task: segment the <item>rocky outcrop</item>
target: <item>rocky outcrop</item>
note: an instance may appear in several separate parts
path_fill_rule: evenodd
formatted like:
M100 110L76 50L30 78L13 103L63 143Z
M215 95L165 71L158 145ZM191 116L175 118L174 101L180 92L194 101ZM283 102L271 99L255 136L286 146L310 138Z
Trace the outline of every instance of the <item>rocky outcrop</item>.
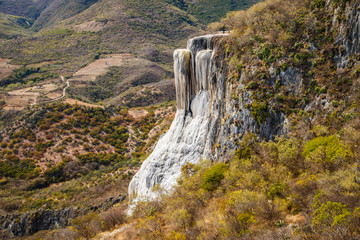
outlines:
M226 38L226 35L208 35L188 40L187 48L174 51L174 68L177 103L177 112L174 120L169 130L157 143L152 154L145 160L137 174L133 178L129 186L129 194L133 196L135 202L141 199L153 199L157 194L151 189L158 184L163 190L168 191L175 185L181 173L181 167L188 163L197 163L202 159L220 160L229 157L236 148L236 144L247 131L256 132L262 137L269 139L285 131L286 118L282 113L270 111L269 116L261 125L251 116L251 112L246 108L247 104L252 102L251 94L246 91L243 85L233 85L227 80L226 61L224 61L224 51L220 51L222 39ZM294 73L282 72L280 77L285 84L298 84L298 77L289 76ZM242 88L244 93L241 98L235 99L230 95L233 88Z
M340 51L337 57L338 63L338 67L345 68L349 63L349 59L360 52L360 0L356 0L354 1L350 1L347 5L344 11L344 15L342 18L343 20L340 19L340 12L343 10L339 7L334 9L334 13L333 28L338 28L338 36L336 42L340 47Z
M57 210L41 210L32 212L28 212L23 214L13 214L5 216L0 216L0 223L3 231L2 232L10 237L17 236L31 235L39 231L44 230L50 230L59 228L63 228L70 225L71 220L76 217L84 214L87 212L83 209L84 210L69 208L65 209Z
M39 231L44 230L52 230L66 227L71 225L71 220L75 218L86 214L95 211L100 212L106 210L110 208L116 204L121 202L125 200L126 196L122 195L118 195L107 199L103 202L97 205L88 206L87 208L70 208L55 210L39 210L30 212L14 214L10 214L3 216L0 215L0 235L6 236L8 238L19 236L31 235Z

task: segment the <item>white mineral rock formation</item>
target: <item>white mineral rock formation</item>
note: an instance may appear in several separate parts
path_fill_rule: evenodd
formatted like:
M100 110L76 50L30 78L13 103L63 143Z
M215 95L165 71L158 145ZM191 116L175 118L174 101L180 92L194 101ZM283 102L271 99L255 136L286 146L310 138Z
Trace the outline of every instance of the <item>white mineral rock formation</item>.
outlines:
M143 163L140 169L132 180L129 186L129 195L136 196L136 200L143 199L148 200L157 196L152 190L155 185L159 184L162 189L169 190L177 183L177 179L181 173L181 167L187 163L197 163L202 158L208 158L211 150L212 144L209 137L211 124L217 117L213 118L211 114L211 98L214 97L211 91L210 77L213 58L214 53L211 48L211 42L213 34L188 40L187 49L182 49L174 51L174 66L177 106L177 112L174 120L170 128L166 134L162 136L156 145L152 153Z
M216 51L225 35L209 35L190 39L187 44L187 48L174 51L174 66L177 106L177 112L174 120L169 130L157 143L152 153L143 163L140 169L129 184L129 194L134 201L154 199L158 195L153 190L154 186L159 185L162 190L169 191L176 184L182 168L186 163L198 163L200 159L220 160L228 158L237 147L237 143L247 131L257 133L261 138L271 139L276 135L282 134L284 130L285 117L282 113L270 111L268 119L260 125L252 116L246 105L252 102L251 93L247 92L242 83L246 75L242 75L238 81L240 84L233 85L226 80L226 64L224 60L224 51ZM292 85L299 85L298 77L293 77L295 70L279 74L275 73L270 82L274 82L279 77L284 84ZM232 92L244 93L234 98Z

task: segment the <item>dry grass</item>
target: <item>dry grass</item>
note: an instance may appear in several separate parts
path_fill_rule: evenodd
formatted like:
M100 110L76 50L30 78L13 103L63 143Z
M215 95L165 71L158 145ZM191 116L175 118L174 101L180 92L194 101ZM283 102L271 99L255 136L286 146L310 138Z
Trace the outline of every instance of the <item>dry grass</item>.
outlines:
M15 68L20 67L17 65L13 65L8 63L12 60L11 59L1 58L0 59L0 80L1 80L8 76Z
M10 91L6 94L2 94L2 98L5 103L4 110L22 110L28 106L36 103L36 99L41 96L45 97L46 95L47 100L55 99L60 96L61 96L62 92L59 92L60 86L56 84L52 83L47 83L47 84L31 87Z
M87 103L79 100L71 99L73 98L68 98L66 99L62 102L72 105L80 105L88 107L99 107L104 109L104 106L93 104Z
M132 57L132 55L130 54L110 54L112 55L108 55L104 58L96 60L96 61L89 64L85 67L76 72L70 80L73 81L91 81L95 80L97 76L101 75L106 73L107 69L112 66L120 66L123 64L124 60Z

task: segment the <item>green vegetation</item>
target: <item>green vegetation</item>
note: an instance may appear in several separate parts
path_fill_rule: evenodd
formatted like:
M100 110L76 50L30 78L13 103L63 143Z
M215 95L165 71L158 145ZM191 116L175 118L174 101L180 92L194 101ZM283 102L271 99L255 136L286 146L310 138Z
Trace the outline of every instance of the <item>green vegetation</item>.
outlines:
M216 190L219 186L221 181L224 177L224 174L227 169L227 167L225 164L219 163L217 164L216 164L205 171L203 177L203 182L202 187L207 191L212 191Z
M27 159L21 160L17 157L14 155L6 155L6 160L1 162L0 169L0 175L1 177L20 178L24 178L36 176L37 173L38 175L39 170L35 168L35 164L33 163L31 159Z
M67 206L78 206L85 207L89 204L96 204L109 196L101 193L117 195L121 192L125 192L133 172L132 168L137 167L163 132L170 126L172 118L171 116L173 103L166 103L141 110L146 113L142 118L134 119L129 113L128 109L116 108L91 108L78 105L72 105L60 103L46 105L26 112L19 120L8 125L2 132L0 146L0 156L2 160L0 164L1 193L0 197L1 209L10 212L17 210L22 211L40 209L54 209ZM153 131L150 139L149 135L156 125L160 130ZM131 135L129 129L137 130Z
M175 235L181 238L195 239L200 237L222 239L232 239L286 234L290 238L302 238L319 239L325 235L332 239L349 238L359 233L360 229L358 224L358 211L360 196L359 192L360 186L354 179L355 174L353 168L357 163L357 158L350 154L357 148L353 145L359 140L349 139L345 132L347 125L338 139L327 131L323 132L324 136L305 140L307 138L279 138L275 141L261 141L253 135L245 136L244 141L232 160L227 163L218 163L214 164L208 161L204 161L197 165L185 165L179 184L171 195L161 195L160 200L141 204L135 212L134 219L138 223L136 232L140 238L146 238L143 232L152 233L151 239L166 239ZM350 155L336 155L343 164L335 166L330 173L325 169L319 171L311 165L316 164L313 160L306 165L308 154L320 139L329 139L322 144L327 146L329 152L338 152L340 145L348 151ZM310 130L306 133L299 129L295 133L307 137L317 135L316 131ZM350 124L358 129L360 121L354 121ZM328 144L335 140L339 144Z
M348 108L353 104L357 105L356 100L338 103L343 100L354 87L353 77L356 70L345 70L340 73L336 72L338 62L335 58L335 52L341 52L341 48L334 40L338 35L338 25L332 27L333 12L324 5L326 1L285 1L269 0L255 5L246 11L231 12L218 23L209 24L208 30L217 31L220 26L225 26L233 31L232 36L224 44L223 50L229 63L228 77L235 86L239 85L239 78L243 76L245 88L233 88L232 99L247 98L251 93L252 103L247 105L254 118L259 124L265 123L271 112L276 113L282 112L289 116L303 108L322 94L329 94L337 109ZM345 21L343 12L347 1L332 1L331 5L340 9L337 20L339 24ZM292 76L292 80L284 79L283 74ZM337 122L333 117L330 121ZM350 61L356 61L352 57Z
M54 79L58 77L57 74L49 72L45 70L40 70L40 68L26 67L20 67L22 68L15 69L9 76L4 79L0 81L0 87L6 87L11 88L11 86L16 86L27 85L42 81L42 80L49 79Z
M200 20L206 23L209 23L220 20L220 18L224 17L228 12L241 10L242 9L246 9L250 7L261 0L232 1L234 0L221 1L217 0L202 0L195 2L188 2L187 8L186 8L189 13L193 15Z
M305 144L303 154L306 159L313 164L318 164L325 169L331 170L337 165L341 164L345 164L346 159L351 156L351 152L348 146L344 146L336 136L332 135L332 136L323 137L323 136L318 137L310 141Z
M17 16L0 13L0 39L10 39L20 37L24 37L30 35L30 31L26 29L30 27L33 22L31 19Z
M210 25L210 29L217 30L224 25L233 31L231 37L222 41L223 48L219 55L223 55L229 64L228 78L234 86L231 96L234 100L245 99L252 116L258 123L258 128L269 120L269 114L283 112L287 116L289 132L284 136L279 136L271 141L260 138L253 133L247 132L238 143L238 149L232 158L223 163L203 161L196 165L190 164L184 166L178 184L171 194L165 195L159 190L160 197L153 201L140 203L130 221L137 226L130 230L133 237L143 239L264 239L268 238L283 239L356 239L360 233L359 217L360 187L359 150L360 136L358 76L356 72L358 53L349 59L350 63L346 69L338 69L335 54L342 49L334 43L338 33L340 23L348 21L343 12L348 1L331 1L329 9L323 1L292 1L268 0L254 6L247 11L233 12L219 23ZM339 7L338 25L333 26L333 6ZM285 73L291 76L298 76L299 81L280 77Z
M338 202L333 202L329 201L325 203L324 203L315 210L313 219L312 224L315 228L320 230L321 231L327 231L335 233L337 233L333 230L343 228L349 225L349 218L351 214L347 208L346 207L346 206Z
M71 96L76 97L86 102L92 102L96 103L101 102L106 105L112 105L129 107L148 106L154 104L158 104L164 101L168 101L173 99L175 90L171 80L172 74L163 67L158 64L142 59L137 58L125 59L124 62L120 67L116 66L110 67L106 73L97 77L96 80L89 82L84 82L86 86L78 86L75 84L69 88L68 92Z

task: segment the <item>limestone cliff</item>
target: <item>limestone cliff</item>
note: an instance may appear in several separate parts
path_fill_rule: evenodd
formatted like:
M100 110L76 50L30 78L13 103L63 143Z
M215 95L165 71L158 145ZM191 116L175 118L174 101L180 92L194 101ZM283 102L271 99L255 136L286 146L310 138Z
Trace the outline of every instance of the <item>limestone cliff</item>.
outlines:
M150 199L157 196L151 189L158 184L163 190L168 191L175 185L180 174L182 166L188 163L198 163L200 159L223 160L229 157L236 147L236 143L246 131L258 132L261 137L270 139L286 130L285 125L286 119L283 114L270 111L268 118L260 125L252 116L250 111L246 108L246 104L252 101L251 94L246 92L242 85L232 85L227 79L227 68L224 58L224 51L220 50L222 46L222 40L228 36L223 35L208 35L190 39L187 44L187 48L174 51L174 67L177 103L177 112L174 120L169 130L159 141L155 147L153 153L145 160L137 174L133 178L129 186L129 194L136 197L136 201L140 199ZM281 78L290 84L298 84L295 70L282 73ZM244 89L245 93L243 99L233 99L230 94L235 87Z

